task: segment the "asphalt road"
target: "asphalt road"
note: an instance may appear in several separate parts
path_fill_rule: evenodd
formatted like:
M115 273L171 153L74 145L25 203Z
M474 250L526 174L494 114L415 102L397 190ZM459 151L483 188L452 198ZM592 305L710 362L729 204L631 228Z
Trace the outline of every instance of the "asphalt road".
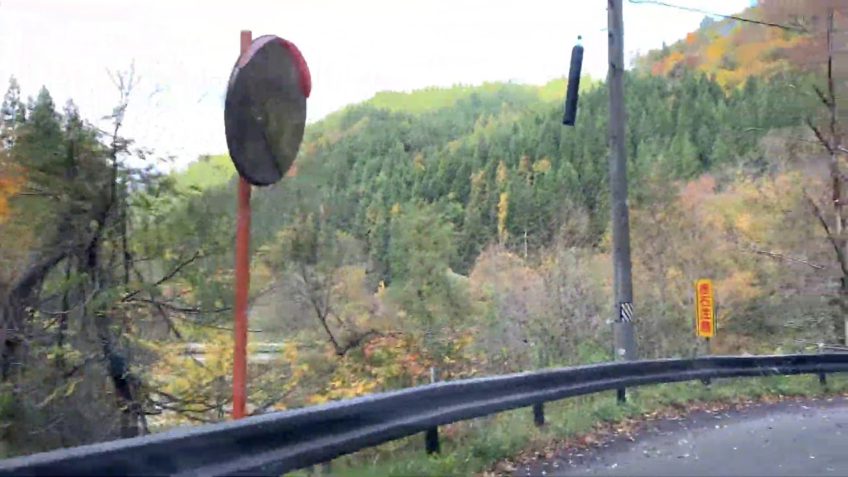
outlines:
M747 409L720 413L697 412L684 419L659 421L651 424L638 434L634 443L625 439L614 439L597 448L577 453L560 455L552 459L516 469L515 476L596 475L625 476L823 476L848 475L848 401L842 397L822 400L786 401L776 404L757 405Z

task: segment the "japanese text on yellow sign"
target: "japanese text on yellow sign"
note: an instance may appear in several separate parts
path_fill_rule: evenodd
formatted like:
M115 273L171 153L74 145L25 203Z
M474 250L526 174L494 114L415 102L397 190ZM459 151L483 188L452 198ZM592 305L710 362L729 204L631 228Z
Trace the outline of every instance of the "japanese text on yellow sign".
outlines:
M695 285L696 328L698 337L711 338L715 335L714 293L712 281L708 279L699 279Z

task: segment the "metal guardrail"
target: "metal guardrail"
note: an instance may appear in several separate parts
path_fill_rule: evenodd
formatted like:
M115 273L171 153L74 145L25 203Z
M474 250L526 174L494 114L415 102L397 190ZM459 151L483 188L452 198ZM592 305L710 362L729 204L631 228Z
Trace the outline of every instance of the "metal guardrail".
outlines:
M714 378L804 374L817 374L822 378L828 373L848 371L848 353L828 353L774 356L713 357L608 363L438 383L305 408L251 417L236 421L178 429L151 435L58 450L0 461L0 475L229 475L242 473L273 475L327 461L344 454L425 431L437 426L523 407L533 407L537 423L543 420L541 403L625 387Z

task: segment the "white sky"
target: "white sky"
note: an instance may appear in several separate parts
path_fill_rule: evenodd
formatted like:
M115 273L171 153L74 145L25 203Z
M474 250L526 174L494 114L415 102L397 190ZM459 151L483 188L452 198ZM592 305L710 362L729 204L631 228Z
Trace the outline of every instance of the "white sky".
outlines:
M176 164L183 166L201 154L226 152L223 128L223 98L229 73L239 51L239 30L251 29L255 37L271 33L293 41L306 57L313 79L313 91L307 105L311 122L347 104L364 100L381 90L409 90L433 85L476 84L486 81L541 83L566 75L570 51L578 34L584 35L584 72L598 78L606 75L606 0L75 0L0 0L0 92L5 91L9 76L17 76L25 95L33 95L45 84L59 107L72 97L85 117L93 121L109 113L118 96L106 71L126 69L133 62L141 80L131 99L126 133L140 144L177 157ZM625 47L628 57L674 41L697 28L704 15L653 5L637 5L624 2ZM743 10L752 0L667 0L671 3L727 14Z

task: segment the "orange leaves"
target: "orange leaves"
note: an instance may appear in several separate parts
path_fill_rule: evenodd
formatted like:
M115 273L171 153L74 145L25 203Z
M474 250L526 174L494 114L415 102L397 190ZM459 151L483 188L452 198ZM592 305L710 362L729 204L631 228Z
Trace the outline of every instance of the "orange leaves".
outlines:
M633 250L634 276L640 277L640 294L645 303L660 303L687 319L674 318L661 325L671 335L675 329L691 333L692 282L699 278L711 278L715 283L718 308L719 341L725 340L722 328L736 320L740 329L751 329L740 319L751 315L751 304L780 293L799 281L804 281L809 268L779 257L798 257L811 260L824 246L810 239L810 230L814 230L807 212L803 209L802 178L792 174L783 173L754 179L742 175L734 181L726 179L719 185L714 176L706 175L682 185L676 200L641 204L633 209Z
M658 62L652 67L652 74L657 75L668 75L674 68L679 63L685 59L685 55L678 51L674 51Z
M748 67L766 55L767 50L773 46L768 44L770 43L761 42L759 43L751 43L740 46L736 48L736 56L743 68Z
M675 74L679 66L710 75L714 75L725 90L737 87L753 76L768 76L785 69L787 65L808 71L823 65L825 49L823 22L810 22L815 15L822 19L826 9L819 5L828 2L813 0L806 2L793 2L806 7L796 6L789 10L772 7L757 7L759 14L774 17L772 21L783 24L794 24L802 16L810 25L808 31L803 33L725 21L715 23L688 34L685 38L669 48L671 53L657 51L643 58L641 64L647 66L653 75L664 75Z
M362 348L366 363L378 374L383 374L382 378L392 380L397 379L408 380L419 382L424 378L431 363L422 357L422 350L419 343L412 336L395 333L390 335L373 338Z
M0 173L0 223L4 222L8 217L10 213L9 200L10 198L19 192L23 184L23 180L19 175L5 174Z
M687 45L691 46L693 45L697 42L698 36L697 32L691 32L686 35L685 42Z
M309 403L316 404L332 400L351 398L369 393L424 384L430 382L430 368L434 366L438 368L442 379L453 379L471 376L476 372L475 361L471 346L474 341L474 333L470 330L456 332L439 351L439 356L434 356L433 350L427 349L422 338L411 334L396 332L372 337L362 347L360 352L352 351L337 360L325 386L307 399Z
M378 336L371 339L363 346L361 355L355 352L349 353L341 358L324 388L307 400L311 403L316 404L332 400L350 398L388 388L406 387L425 383L430 363L423 360L419 343L411 336L398 333L388 335Z

